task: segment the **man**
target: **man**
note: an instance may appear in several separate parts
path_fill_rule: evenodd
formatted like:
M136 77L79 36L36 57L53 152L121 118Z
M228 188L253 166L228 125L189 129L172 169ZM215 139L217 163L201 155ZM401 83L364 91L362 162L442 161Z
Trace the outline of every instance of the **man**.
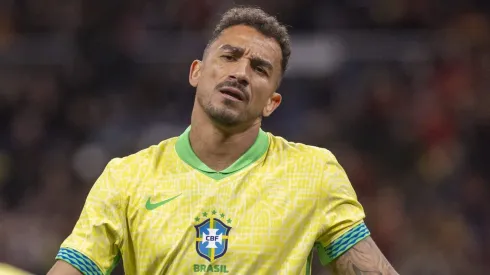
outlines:
M290 53L290 43L286 28L260 9L250 8L234 8L224 14L204 52L203 61L195 60L190 67L189 82L197 90L191 120L191 125L183 134L125 158L112 160L92 188L80 217L72 233L61 246L56 263L48 274L109 274L122 257L126 274L184 274L207 273L254 274L310 274L313 248L317 249L322 263L331 266L335 274L397 274L368 235L369 231L363 222L364 212L345 173L333 155L328 150L290 142L260 130L262 118L271 115L281 102L281 95L276 92L286 69Z

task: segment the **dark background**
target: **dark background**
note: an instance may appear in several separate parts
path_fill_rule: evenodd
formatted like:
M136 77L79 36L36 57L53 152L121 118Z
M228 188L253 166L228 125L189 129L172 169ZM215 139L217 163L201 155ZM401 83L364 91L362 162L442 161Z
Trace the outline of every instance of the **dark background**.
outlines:
M291 67L280 89L284 97L283 105L264 124L264 129L291 140L326 147L334 153L346 170L367 212L367 223L377 243L400 273L406 275L490 274L490 90L490 1L422 0L270 0L266 1L235 1L240 4L257 4L290 26L293 45ZM45 273L51 266L60 244L73 228L89 189L110 158L126 155L181 133L189 123L194 93L187 80L189 66L193 59L200 58L208 35L220 14L232 5L232 1L216 0L127 1L105 0L2 0L0 4L0 260L39 274ZM328 274L315 259L314 274Z

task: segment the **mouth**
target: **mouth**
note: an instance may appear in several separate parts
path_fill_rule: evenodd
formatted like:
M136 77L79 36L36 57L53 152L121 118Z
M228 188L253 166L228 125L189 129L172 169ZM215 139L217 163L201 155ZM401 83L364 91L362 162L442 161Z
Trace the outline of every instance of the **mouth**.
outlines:
M226 97L233 100L238 101L245 101L246 97L244 93L238 89L233 87L224 87L220 89L219 88L220 93L221 93Z

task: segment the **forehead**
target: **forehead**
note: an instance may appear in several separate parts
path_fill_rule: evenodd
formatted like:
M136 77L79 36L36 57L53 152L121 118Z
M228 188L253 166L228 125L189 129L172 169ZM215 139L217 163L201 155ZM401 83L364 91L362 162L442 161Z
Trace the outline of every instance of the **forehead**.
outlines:
M267 59L273 63L274 67L279 66L282 57L280 45L273 38L267 37L251 26L238 25L225 29L212 45L212 49L216 51L223 45L228 44L239 47L244 48L248 54L255 55Z

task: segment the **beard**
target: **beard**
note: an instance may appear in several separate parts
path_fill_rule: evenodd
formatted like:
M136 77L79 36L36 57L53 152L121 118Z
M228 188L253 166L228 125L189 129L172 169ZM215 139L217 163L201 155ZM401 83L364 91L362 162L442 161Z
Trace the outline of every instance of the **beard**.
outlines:
M205 102L201 97L197 97L198 104L202 107L204 111L212 120L220 125L229 127L238 125L246 121L245 116L239 112L233 110L235 102L224 98L223 105L225 106L215 106L211 101Z

